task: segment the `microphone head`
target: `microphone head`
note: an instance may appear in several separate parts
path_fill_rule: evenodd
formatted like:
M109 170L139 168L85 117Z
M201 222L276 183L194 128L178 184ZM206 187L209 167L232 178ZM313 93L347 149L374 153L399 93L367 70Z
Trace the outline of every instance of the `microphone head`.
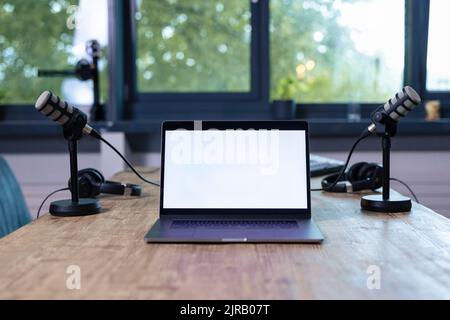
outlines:
M36 102L35 107L38 111L42 110L44 106L46 106L49 99L51 98L52 94L50 91L44 91L38 98Z
M61 100L60 98L49 91L44 91L39 97L36 102L35 107L38 111L47 117L63 126L69 121L74 111L74 108L68 105L67 102Z
M421 102L421 98L419 94L411 87L410 86L406 86L403 90L408 96L411 100L416 106L420 104Z
M406 86L401 92L399 92L384 105L384 110L389 117L396 122L400 120L400 118L404 117L411 111L421 103L421 99L418 93L410 86Z
M82 132L87 135L90 135L98 139L102 138L97 131L87 124L87 115L81 111L74 107L69 105L66 101L61 100L60 98L49 91L44 91L38 98L35 104L35 109L50 119L64 127L65 125L69 128L76 126L82 127Z

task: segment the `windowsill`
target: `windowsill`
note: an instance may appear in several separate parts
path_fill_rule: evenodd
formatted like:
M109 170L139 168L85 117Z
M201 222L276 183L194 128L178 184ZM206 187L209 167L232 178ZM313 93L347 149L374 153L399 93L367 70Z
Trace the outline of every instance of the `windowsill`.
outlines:
M44 119L45 120L31 121L0 121L0 136L21 136L23 137L40 135L41 136L47 136L58 135L62 134L62 130L60 126L48 120ZM109 127L111 125L107 123L98 123L94 126L100 129Z
M342 137L358 135L369 123L366 119L358 122L350 122L346 119L309 119L311 137ZM44 121L8 121L0 122L0 136L21 136L52 135L61 134L61 129L58 125L46 120ZM421 119L404 119L399 126L399 135L414 135L418 136L427 135L450 135L450 119L445 119L431 123ZM104 122L91 124L96 128L105 130L111 132L123 132L131 134L159 134L163 119L151 119L139 121L119 121L112 124Z
M346 119L309 119L310 129L310 133L312 137L342 137L359 135L363 129L367 127L369 123L368 119L357 122L350 122ZM404 119L399 127L399 134L402 135L406 134L411 135L450 135L450 119L446 119L435 122L430 122L420 119L408 120ZM155 120L131 121L121 121L117 122L110 127L108 131L115 132L124 132L132 134L140 133L159 134L162 120Z
M20 143L20 152L37 153L41 152L48 153L67 152L66 147L63 142L62 131L58 125L46 120L33 122L19 121L0 122L0 140L2 144L2 152L8 152L8 150L17 150L12 145ZM418 119L404 120L399 127L399 137L395 139L395 151L450 151L450 119L431 123ZM345 119L310 119L311 145L311 152L347 152L349 147L356 137L367 127L368 121L354 122L349 122ZM92 123L95 128L112 132L126 132L130 141L138 142L131 149L136 152L156 152L159 148L158 144L162 120L153 119L140 121L121 121L114 124L102 123ZM380 146L378 140L373 138L368 140L359 147L359 151L379 151ZM87 150L97 150L99 144L93 139L86 139L79 145ZM42 145L36 142L42 140Z

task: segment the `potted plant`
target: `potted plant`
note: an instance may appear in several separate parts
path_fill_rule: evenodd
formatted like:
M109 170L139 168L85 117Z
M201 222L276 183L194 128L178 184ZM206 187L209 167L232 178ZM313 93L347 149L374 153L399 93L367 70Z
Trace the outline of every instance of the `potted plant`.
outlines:
M299 88L299 82L294 76L288 75L287 77L281 78L276 89L276 93L277 99L274 100L271 105L271 110L272 118L276 120L290 120L295 118L296 112L296 102L294 101L294 97Z

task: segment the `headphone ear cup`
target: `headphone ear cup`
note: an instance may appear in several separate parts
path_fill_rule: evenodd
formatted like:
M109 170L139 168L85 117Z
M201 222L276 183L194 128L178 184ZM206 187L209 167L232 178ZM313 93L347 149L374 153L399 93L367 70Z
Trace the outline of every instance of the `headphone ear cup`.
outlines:
M78 176L79 197L82 198L91 198L95 197L95 193L93 190L92 183L85 172L85 174L79 175Z
M96 182L100 183L104 183L105 181L105 179L103 175L99 170L92 168L88 168L86 169L80 170L78 173L79 176L85 174L85 173L89 174L92 178L94 178Z
M367 163L360 169L359 174L358 180L361 181L365 181L369 182L370 189L375 190L381 187L382 185L382 174L383 170L382 167L375 163Z
M361 166L356 175L356 180L360 181L361 180L366 180L371 178L371 174L373 170L374 166L374 164L372 163L365 163L365 164Z
M78 172L78 180L79 192L80 198L94 198L100 194L101 184L105 181L103 176L97 169L87 168L89 169L84 169Z
M383 167L379 165L375 164L375 166L373 176L373 183L372 190L375 190L381 188L383 184Z
M361 168L367 164L367 162L358 162L360 163L355 163L355 164L351 166L346 175L349 182L357 181L359 180L360 172Z

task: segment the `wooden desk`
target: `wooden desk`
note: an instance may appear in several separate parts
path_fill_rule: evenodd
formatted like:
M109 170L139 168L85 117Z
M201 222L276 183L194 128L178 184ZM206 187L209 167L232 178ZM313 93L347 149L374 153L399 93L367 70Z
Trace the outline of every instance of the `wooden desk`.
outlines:
M95 216L71 218L57 218L47 215L10 235L0 240L0 298L13 299L129 299L247 299L388 298L450 298L450 221L422 206L415 204L410 214L370 214L359 211L359 196L313 193L313 217L326 237L322 245L275 244L169 245L146 244L142 238L158 217L159 189L148 185L145 189L148 196L138 199L115 197L103 197L102 203L107 212ZM81 290L66 289L67 269L71 264L81 267ZM381 290L367 289L368 268L373 265L379 266L381 274ZM124 172L115 176L116 180L140 183L132 174ZM319 180L315 179L312 185L318 185Z

